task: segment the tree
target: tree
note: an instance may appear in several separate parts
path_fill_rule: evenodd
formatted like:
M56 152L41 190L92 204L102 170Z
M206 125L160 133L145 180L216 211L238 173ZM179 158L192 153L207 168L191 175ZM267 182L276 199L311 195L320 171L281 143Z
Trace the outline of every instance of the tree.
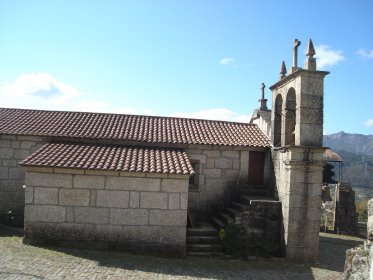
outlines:
M330 184L334 184L338 181L336 181L332 178L335 176L335 172L333 171L334 167L332 164L328 163L324 165L323 172L323 183Z

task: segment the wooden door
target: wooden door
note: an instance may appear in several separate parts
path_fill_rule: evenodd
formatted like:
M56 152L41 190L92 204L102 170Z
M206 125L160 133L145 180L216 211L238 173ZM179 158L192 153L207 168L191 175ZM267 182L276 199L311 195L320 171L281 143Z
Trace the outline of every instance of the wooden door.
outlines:
M265 153L263 152L252 152L252 150L249 154L249 164L248 177L248 181L249 185L263 185L264 177L264 169Z

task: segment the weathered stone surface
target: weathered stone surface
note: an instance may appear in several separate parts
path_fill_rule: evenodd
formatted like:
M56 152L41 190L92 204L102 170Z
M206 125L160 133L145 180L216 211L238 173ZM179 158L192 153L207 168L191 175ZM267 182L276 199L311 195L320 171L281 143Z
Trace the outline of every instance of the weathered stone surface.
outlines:
M22 149L28 150L36 144L34 141L21 141L20 146L21 150Z
M213 158L208 158L207 161L206 168L211 169L215 168L215 159Z
M112 191L104 190L97 190L96 205L100 207L121 208L128 208L129 200L129 192L127 191L116 191L110 190Z
M57 238L61 240L84 241L92 240L94 236L93 233L94 229L93 225L84 224L68 223L61 223L57 225Z
M0 139L0 148L7 148L11 147L11 141L9 140L4 140Z
M24 159L28 157L31 153L29 150L14 149L13 155L15 159L23 160Z
M8 176L8 168L6 167L0 167L0 179L6 179L10 178Z
M221 176L221 169L205 169L204 172L205 177L210 178L220 178Z
M53 171L51 172L58 174L58 173L63 174L85 174L85 171L80 169L64 168L53 168Z
M1 136L0 134L0 139L3 140L15 140L17 139L15 135L2 134Z
M240 159L234 159L233 162L233 169L239 170L240 168Z
M28 166L27 165L26 170L27 172L31 172L46 173L54 173L54 169L53 168L45 167Z
M234 158L238 159L240 156L238 151L222 151L222 157L224 157L234 159Z
M160 228L161 230L161 238L162 236L161 242L172 243L184 243L185 245L186 239L186 231L184 226L178 227L166 227L164 226Z
M168 203L168 209L179 209L180 207L180 195L178 194L169 194Z
M59 193L59 205L76 206L88 206L90 202L90 191L85 189L61 189Z
M3 159L11 159L13 156L13 149L11 148L0 148L0 158Z
M226 158L218 158L216 159L215 160L215 168L227 169L231 169L233 167L233 163L232 159Z
M103 176L98 176L80 175L75 175L74 178L73 182L74 184L74 188L78 188L97 189L103 189L105 184L105 177Z
M74 209L75 222L82 223L101 224L105 224L109 223L109 209L107 208L84 207L83 207L78 207Z
M186 226L187 220L186 221L187 213L185 210L150 210L149 217L149 224L152 225L176 226Z
M189 156L190 160L195 160L202 164L205 164L206 163L206 159L207 159L206 155L194 154L190 154Z
M139 208L140 204L140 194L141 193L132 191L130 192L130 196L129 207L132 208Z
M123 226L122 231L123 229L122 241L126 242L147 243L160 243L162 239L160 227L148 226Z
M66 207L66 222L70 223L74 222L74 208L72 207Z
M43 204L58 205L58 188L45 188L35 187L34 190L34 204Z
M162 191L169 192L187 192L188 190L189 181L186 179L162 179L162 185L161 187Z
M96 225L95 230L95 239L98 240L108 241L117 242L120 240L121 240L122 232L122 228L121 226L111 225Z
M24 170L20 168L16 167L9 167L9 179L20 180L24 180L25 176Z
M180 194L180 209L187 209L188 205L188 194Z
M120 177L107 177L106 179L105 188L108 189L130 190L141 191L160 191L161 179L149 178L142 178Z
M60 206L42 205L26 205L25 208L25 221L30 222L65 222L66 216L66 211L65 207Z
M146 209L110 209L110 223L116 225L147 225L148 223L148 210Z
M90 192L90 206L96 206L96 202L97 190L95 189L91 189Z
M140 197L140 208L155 209L167 209L168 203L168 197L167 193L149 192L141 192Z
M367 232L367 236L368 240L373 241L373 199L370 199L368 202L367 208L368 210L368 215ZM373 257L373 253L372 251L372 255Z
M33 203L33 192L34 188L32 187L26 187L25 192L25 203L29 204Z
M59 174L41 173L27 172L26 175L26 185L44 187L55 187L68 188L72 188L72 175L66 174Z
M202 152L205 156L206 154L208 158L219 158L220 156L220 151L218 150L205 150Z

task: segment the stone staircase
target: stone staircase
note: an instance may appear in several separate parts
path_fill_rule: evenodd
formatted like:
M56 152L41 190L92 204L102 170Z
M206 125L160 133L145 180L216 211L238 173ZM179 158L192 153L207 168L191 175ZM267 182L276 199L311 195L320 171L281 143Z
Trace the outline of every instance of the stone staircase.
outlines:
M263 186L251 186L248 188L240 189L237 197L233 201L230 206L227 207L222 211L218 213L212 218L212 222L214 226L218 229L222 228L226 225L235 221L235 219L241 215L243 211L249 210L251 205L252 201L259 203L262 201L276 201L270 197L268 190L263 188Z
M208 223L201 223L196 227L187 229L187 254L190 256L219 256L223 255L219 237L218 235L218 231L212 224Z
M263 186L250 186L250 188L244 189L240 189L238 195L229 206L222 211L218 213L211 219L211 223L203 223L193 228L188 228L187 233L187 254L193 256L218 256L223 255L220 238L219 239L218 233L220 229L225 227L228 223L233 223L237 217L241 216L243 212L250 209L252 203L258 204L265 202L276 201L269 196L269 191L263 188Z

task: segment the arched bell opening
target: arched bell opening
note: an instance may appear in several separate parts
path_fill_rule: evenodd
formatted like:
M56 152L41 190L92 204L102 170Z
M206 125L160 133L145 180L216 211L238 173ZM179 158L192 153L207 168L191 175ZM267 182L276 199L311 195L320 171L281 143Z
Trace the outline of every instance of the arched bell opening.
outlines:
M273 133L274 133L273 143L274 147L278 147L281 146L281 141L282 117L282 108L283 100L281 95L279 94L276 98L275 102L274 123Z
M286 103L284 115L285 117L285 144L286 146L291 145L295 145L295 138L296 116L296 96L295 91L292 87L288 92L286 98Z

